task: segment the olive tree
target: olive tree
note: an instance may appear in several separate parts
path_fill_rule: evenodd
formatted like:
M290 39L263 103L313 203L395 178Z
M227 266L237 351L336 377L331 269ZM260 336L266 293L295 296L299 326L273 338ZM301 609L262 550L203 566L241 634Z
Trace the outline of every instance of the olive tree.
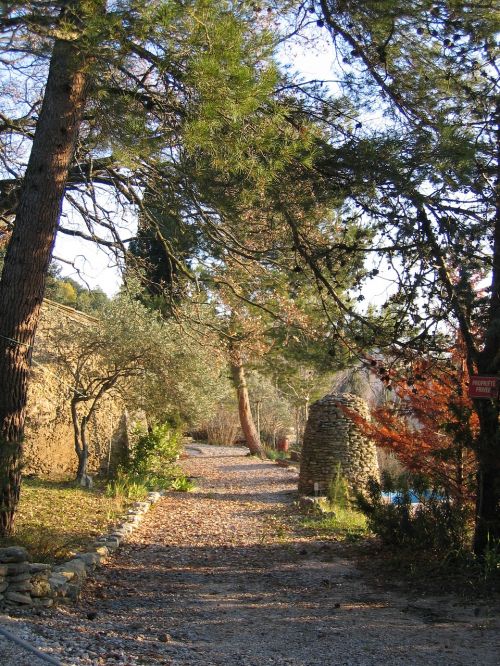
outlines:
M192 344L188 353L181 328L173 322L166 324L152 311L125 293L110 301L98 318L90 317L62 322L51 330L51 353L53 362L63 370L71 385L69 400L74 433L75 452L78 458L77 479L83 486L89 483L87 469L89 456L88 423L98 408L104 396L111 393L119 393L130 407L143 409L153 421L174 414L186 421L203 415L210 409L217 372L217 362L212 362L202 348ZM182 405L180 412L176 405Z

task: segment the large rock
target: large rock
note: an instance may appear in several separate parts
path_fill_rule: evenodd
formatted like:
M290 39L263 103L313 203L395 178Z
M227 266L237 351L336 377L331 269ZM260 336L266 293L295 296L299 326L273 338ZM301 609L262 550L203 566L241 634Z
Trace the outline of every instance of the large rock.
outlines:
M74 559L70 560L57 568L57 573L64 575L66 573L73 573L75 578L81 580L85 579L87 576L87 571L85 563L82 559Z
M32 589L32 585L29 579L22 581L13 583L9 583L8 590L10 592L14 592L31 593Z
M23 582L27 580L30 580L31 576L31 574L28 569L28 571L24 572L14 575L8 577L8 580L10 584L21 582Z
M24 574L29 573L30 569L30 564L26 561L22 562L14 562L7 565L7 571L8 577L13 577Z
M32 574L37 574L41 572L45 572L49 574L52 568L52 564L40 563L31 563L29 569Z
M94 552L86 552L84 553L79 553L75 558L83 561L87 570L92 570L101 563L101 557L98 553Z

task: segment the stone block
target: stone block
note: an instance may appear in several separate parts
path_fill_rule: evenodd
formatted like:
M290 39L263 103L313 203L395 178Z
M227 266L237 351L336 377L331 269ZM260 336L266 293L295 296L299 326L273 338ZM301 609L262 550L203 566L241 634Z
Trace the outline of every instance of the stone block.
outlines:
M29 572L30 568L30 564L26 561L22 562L18 562L12 563L7 564L7 576L15 576L24 573Z
M68 580L62 576L58 575L54 575L50 577L49 581L52 593L53 596L64 597L66 593L68 586Z
M7 591L4 595L5 600L17 604L29 606L33 605L32 599L30 595L14 591Z
M22 573L8 577L8 580L9 584L15 584L13 583L23 582L31 579L31 575L29 571Z
M52 569L52 565L44 563L31 563L29 566L29 571L33 574L37 574L41 572L45 572L49 573Z
M31 594L32 589L32 585L29 579L21 582L13 583L9 583L8 590L10 592L14 592L29 593Z
M81 585L75 583L71 583L70 585L69 583L67 590L66 597L72 600L72 601L76 601L80 598L81 594Z
M100 556L101 560L101 561L108 557L110 552L109 548L101 543L97 543L95 544L94 545L94 549L96 553ZM104 544L106 543L105 541Z
M53 606L54 602L53 598L49 597L45 597L41 598L34 598L32 599L33 603L34 606L39 607L43 607L47 608Z
M134 509L135 509L142 512L146 512L149 511L150 507L150 503L148 502L136 502L132 505Z
M85 579L87 575L87 570L85 562L80 558L75 558L70 560L62 565L57 569L58 573L70 572L74 572L74 578L81 579Z
M83 561L86 569L93 569L101 563L101 557L95 552L87 552L83 553L79 553L74 559Z
M118 549L121 542L121 539L116 537L111 537L110 535L109 539L107 539L105 543L105 547L112 553L116 551Z
M64 582L68 582L75 577L75 572L72 570L67 570L63 569L64 565L61 565L57 570L53 572L49 578L49 581L53 579L58 578L64 579Z
M5 563L11 563L24 562L29 559L29 555L26 549L22 547L14 546L10 546L12 547L0 548L0 562Z

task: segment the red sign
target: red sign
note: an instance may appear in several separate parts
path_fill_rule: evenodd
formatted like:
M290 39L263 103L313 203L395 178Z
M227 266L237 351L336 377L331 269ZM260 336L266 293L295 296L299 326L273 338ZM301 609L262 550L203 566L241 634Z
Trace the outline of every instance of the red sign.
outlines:
M469 386L469 397L477 399L494 399L498 398L499 388L499 378L495 376L471 376Z

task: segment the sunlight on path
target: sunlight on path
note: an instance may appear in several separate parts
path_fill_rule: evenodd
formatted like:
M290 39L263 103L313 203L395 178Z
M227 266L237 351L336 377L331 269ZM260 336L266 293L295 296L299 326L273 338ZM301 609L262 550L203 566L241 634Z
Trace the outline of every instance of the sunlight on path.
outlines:
M181 464L197 486L193 493L168 493L125 546L87 586L82 600L75 606L60 607L43 618L30 619L31 628L47 640L58 643L65 664L100 666L104 665L237 666L341 666L472 665L497 665L500 648L497 621L479 620L466 608L431 616L426 610L427 600L412 600L370 587L334 541L317 542L295 530L296 471L246 456L246 449L210 447L194 443L186 448L190 457Z

